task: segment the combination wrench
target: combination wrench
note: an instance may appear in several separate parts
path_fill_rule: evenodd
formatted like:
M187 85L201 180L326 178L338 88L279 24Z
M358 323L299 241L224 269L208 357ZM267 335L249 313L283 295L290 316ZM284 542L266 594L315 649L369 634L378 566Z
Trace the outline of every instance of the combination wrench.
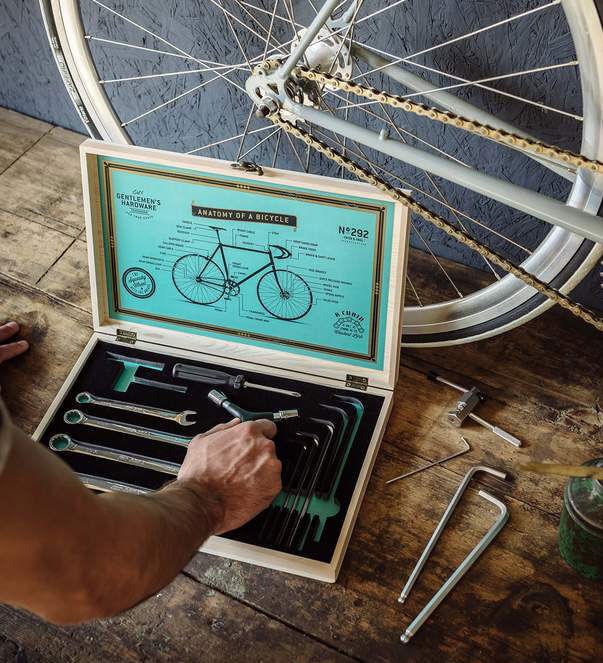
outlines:
M65 423L74 425L79 424L139 437L156 441L163 442L183 447L187 447L192 438L160 431L153 429L125 424L110 420L86 415L79 410L74 409L67 411L64 415L64 419Z
M178 412L150 406L146 406L113 399L96 396L88 392L82 392L77 395L75 399L78 404L89 404L128 411L139 414L151 416L173 421L183 426L191 426L197 422L188 420L189 416L197 415L196 411L187 410Z
M65 434L57 434L52 436L49 442L50 449L57 452L72 452L126 464L144 469L148 469L176 476L178 473L180 465L176 463L165 461L134 453L128 453L115 449L78 441Z

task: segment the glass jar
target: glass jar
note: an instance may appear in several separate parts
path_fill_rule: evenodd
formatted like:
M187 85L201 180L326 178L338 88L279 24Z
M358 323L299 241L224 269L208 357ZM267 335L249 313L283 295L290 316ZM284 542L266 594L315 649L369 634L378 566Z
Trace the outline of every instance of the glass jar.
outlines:
M603 481L590 478L579 478L575 477L568 480L564 490L564 507L561 515L559 529L559 548L563 559L584 577L592 579L603 579ZM588 462L583 465L603 468L603 457Z

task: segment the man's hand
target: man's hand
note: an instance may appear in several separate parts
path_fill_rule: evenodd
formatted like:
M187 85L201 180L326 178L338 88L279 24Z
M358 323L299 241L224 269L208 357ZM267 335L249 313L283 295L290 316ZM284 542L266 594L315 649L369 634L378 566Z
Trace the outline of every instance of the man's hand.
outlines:
M19 325L15 322L11 321L0 326L0 345L0 359L0 364L21 354L29 348L28 342L24 340L10 343L4 343L18 333L19 329Z
M271 502L281 489L281 463L276 456L273 438L277 430L275 424L268 420L239 423L237 418L227 424L220 425L201 435L197 435L189 444L187 454L179 472L177 484L181 482L194 489L199 489L201 499L214 499L216 506L216 527L213 533L217 534L238 528L269 506Z

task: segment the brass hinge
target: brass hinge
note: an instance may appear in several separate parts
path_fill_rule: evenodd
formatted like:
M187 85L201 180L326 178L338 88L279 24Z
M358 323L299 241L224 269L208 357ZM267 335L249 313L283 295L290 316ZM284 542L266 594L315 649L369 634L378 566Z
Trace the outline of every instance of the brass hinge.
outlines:
M116 334L116 341L132 345L136 343L137 339L137 332L121 329L117 329Z
M369 385L368 378L349 374L347 374L346 379L346 387L351 387L359 390L366 391Z

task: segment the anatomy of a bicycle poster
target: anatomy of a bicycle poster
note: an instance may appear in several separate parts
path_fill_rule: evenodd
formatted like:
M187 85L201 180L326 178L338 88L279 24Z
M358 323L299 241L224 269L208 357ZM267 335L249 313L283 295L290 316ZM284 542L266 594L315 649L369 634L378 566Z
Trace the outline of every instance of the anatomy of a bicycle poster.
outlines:
M107 282L112 317L244 342L378 368L382 365L389 278L393 203L295 187L223 175L155 167L136 162L98 157L99 174Z

